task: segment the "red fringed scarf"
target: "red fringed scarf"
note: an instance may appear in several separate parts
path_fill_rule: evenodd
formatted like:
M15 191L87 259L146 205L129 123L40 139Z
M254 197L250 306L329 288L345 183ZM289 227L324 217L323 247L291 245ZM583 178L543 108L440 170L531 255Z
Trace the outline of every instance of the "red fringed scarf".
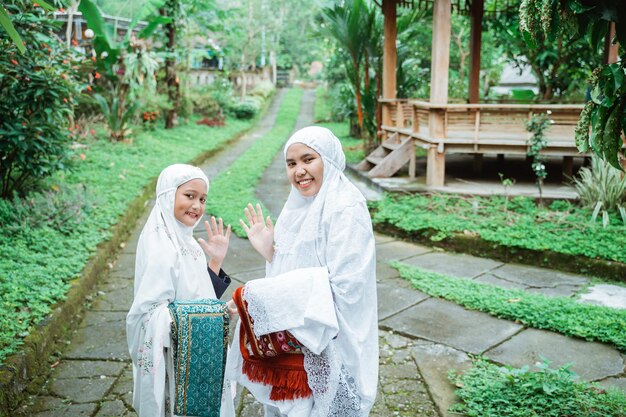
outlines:
M241 323L240 340L240 348L243 358L243 373L252 381L272 386L270 399L276 401L290 400L309 397L313 394L308 385L307 375L304 366L304 358L299 341L288 331L275 332L259 337L255 336L253 328L253 320L248 313L247 304L243 297L244 287L239 287L234 291L233 300L237 307Z

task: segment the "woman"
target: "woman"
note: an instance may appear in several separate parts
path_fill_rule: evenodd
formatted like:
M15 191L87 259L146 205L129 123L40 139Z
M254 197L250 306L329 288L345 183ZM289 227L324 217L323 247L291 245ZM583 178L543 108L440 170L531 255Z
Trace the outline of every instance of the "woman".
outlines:
M367 416L375 400L378 370L378 348L375 243L369 214L364 197L344 175L345 159L339 140L327 129L320 127L308 127L298 131L288 140L284 150L287 174L292 188L274 229L270 218L264 219L260 206L255 209L250 205L244 210L249 223L241 222L253 247L266 259L266 278L250 281L240 293L244 302L237 305L242 319L249 313L254 324L254 335L241 336L246 330L238 326L226 368L227 377L245 386L265 407L265 416L343 416ZM282 385L278 391L272 384L280 378L271 378L251 372L249 344L239 342L271 333L278 336L278 351L286 335L291 336L290 345L301 348L309 393L298 391L284 394L290 388Z

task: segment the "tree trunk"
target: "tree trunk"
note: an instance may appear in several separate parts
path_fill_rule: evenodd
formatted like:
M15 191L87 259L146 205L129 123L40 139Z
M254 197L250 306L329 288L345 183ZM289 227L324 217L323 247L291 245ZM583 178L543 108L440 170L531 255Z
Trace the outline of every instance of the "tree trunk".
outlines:
M355 72L354 75L354 82L356 101L357 113L357 117L360 134L361 135L363 131L363 119L362 104L362 100L360 86L360 68L359 63L353 60L353 67Z
M168 97L173 109L166 111L165 128L168 129L175 127L177 120L177 115L180 103L180 97L179 80L176 71L176 58L169 56L165 61L165 80L167 87ZM167 40L166 47L168 54L174 54L176 43L176 35L175 16L171 16L173 20L169 23L165 25L165 31ZM171 10L178 6L169 1L165 7L160 9L160 15L167 16L168 8L171 14L176 14Z

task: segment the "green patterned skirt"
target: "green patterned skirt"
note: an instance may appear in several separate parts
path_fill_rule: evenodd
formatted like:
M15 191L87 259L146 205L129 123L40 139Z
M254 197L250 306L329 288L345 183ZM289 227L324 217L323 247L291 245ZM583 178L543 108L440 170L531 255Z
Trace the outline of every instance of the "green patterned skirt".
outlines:
M189 301L175 301L168 306L173 320L172 325L172 333L174 365L175 397L171 399L174 403L174 413L179 416L210 417L219 417L227 349L228 343L229 317L225 303L215 299L204 299Z

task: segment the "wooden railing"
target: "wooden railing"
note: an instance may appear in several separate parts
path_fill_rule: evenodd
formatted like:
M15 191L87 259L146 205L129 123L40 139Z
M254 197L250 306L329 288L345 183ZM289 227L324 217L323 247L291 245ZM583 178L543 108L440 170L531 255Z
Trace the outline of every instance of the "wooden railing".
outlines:
M410 136L425 146L437 146L439 153L526 153L530 134L526 128L526 124L534 114L546 114L553 122L546 132L548 145L544 153L553 155L572 156L579 155L574 142L574 132L583 104L435 104L421 100L401 99L381 100L384 112L387 116L383 123L383 131L390 133L397 132L404 137Z

